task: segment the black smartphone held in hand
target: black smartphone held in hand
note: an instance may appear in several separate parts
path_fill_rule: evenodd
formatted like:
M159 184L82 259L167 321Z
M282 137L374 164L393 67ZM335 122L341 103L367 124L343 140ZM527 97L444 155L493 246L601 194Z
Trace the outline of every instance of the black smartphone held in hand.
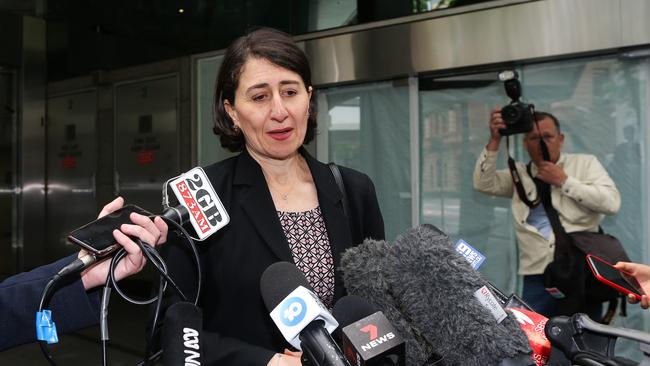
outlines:
M643 292L639 283L632 275L624 271L618 269L611 264L598 257L591 254L588 254L586 258L592 272L597 279L603 283L626 295L632 294L639 300L641 300L641 295Z
M69 241L80 246L97 257L100 258L105 256L116 250L119 246L114 238L112 233L114 229L119 229L122 224L130 224L132 223L129 217L132 212L135 212L147 216L153 215L151 213L135 205L129 204L113 212L83 226L76 229L69 233L68 238Z

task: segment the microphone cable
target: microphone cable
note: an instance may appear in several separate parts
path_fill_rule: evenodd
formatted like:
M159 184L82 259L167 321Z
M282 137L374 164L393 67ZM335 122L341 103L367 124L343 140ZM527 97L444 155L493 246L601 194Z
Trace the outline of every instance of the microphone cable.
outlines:
M152 341L155 335L163 297L168 282L184 301L188 301L187 297L168 275L166 264L155 248L137 238L134 240L148 260L160 274L159 286L157 295L147 300L135 300L124 293L117 284L114 273L118 263L128 254L124 248L120 248L111 259L110 267L102 293L100 305L100 336L102 351L102 365L107 366L108 326L107 322L108 316L108 305L112 288L125 300L136 305L147 305L156 302L152 326L147 345L144 361L138 365L146 365L150 362L154 361L162 355L162 350L150 355ZM86 256L75 261L58 272L46 285L42 293L38 310L40 314L48 305L54 293L60 286L60 280L77 271L84 268L81 263ZM193 239L181 225L170 219L161 215L160 217L167 223L178 229L191 248L197 269L197 287L196 296L193 303L197 305L202 283L202 271L198 251ZM47 346L48 342L44 340L38 340L39 346L45 358L51 366L58 366L55 361ZM156 215L148 216L153 219Z

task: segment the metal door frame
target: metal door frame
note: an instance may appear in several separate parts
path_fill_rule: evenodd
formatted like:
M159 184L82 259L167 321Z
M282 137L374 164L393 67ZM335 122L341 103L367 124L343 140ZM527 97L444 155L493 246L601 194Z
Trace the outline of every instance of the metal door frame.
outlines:
M112 88L113 96L113 133L114 137L113 142L113 190L114 196L120 195L119 186L119 173L117 169L117 145L118 123L117 119L118 115L117 94L117 89L122 86L139 83L164 79L172 77L176 78L176 101L177 99L176 112L177 130L176 141L178 148L176 152L178 163L178 168L181 169L181 152L182 144L180 131L181 125L180 99L181 97L180 92L181 72L171 72L162 74L127 80L114 83Z
M10 212L11 220L11 237L10 241L11 249L11 267L7 269L9 273L15 273L22 268L22 234L19 220L20 218L19 212L21 195L20 180L20 165L18 162L18 153L22 144L18 137L19 133L18 116L20 112L18 108L18 100L19 96L18 85L18 73L16 69L10 68L4 68L0 65L0 73L9 75L11 79L11 107L13 111L11 118L11 165L12 177L9 189L0 189L1 193L7 193L11 194L11 208Z

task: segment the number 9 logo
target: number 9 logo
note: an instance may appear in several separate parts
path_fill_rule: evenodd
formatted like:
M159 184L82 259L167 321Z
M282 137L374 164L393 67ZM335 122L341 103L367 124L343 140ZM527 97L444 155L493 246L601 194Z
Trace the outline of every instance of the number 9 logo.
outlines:
M283 323L287 326L294 326L301 322L304 318L306 314L306 304L303 299L297 297L293 297L284 301L280 311L280 318Z

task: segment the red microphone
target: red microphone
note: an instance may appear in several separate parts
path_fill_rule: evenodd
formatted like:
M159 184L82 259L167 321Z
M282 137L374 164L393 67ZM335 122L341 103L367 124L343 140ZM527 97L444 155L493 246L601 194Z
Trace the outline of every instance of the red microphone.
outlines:
M518 307L507 307L506 310L510 312L517 321L524 332L529 341L530 346L533 352L532 357L537 366L541 366L546 365L550 357L551 349L551 343L547 338L545 334L545 326L549 319L540 314L530 310Z

